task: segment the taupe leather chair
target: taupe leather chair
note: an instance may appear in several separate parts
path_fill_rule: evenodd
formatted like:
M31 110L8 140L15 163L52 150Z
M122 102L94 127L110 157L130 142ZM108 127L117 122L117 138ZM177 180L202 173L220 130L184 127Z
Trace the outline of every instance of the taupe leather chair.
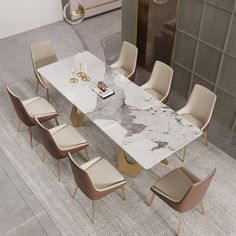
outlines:
M111 65L110 66L123 75L131 80L133 80L134 79L137 61L138 52L138 48L134 45L126 41L123 41L121 49L120 55L117 61Z
M18 127L18 131L20 131L20 126L22 121L25 125L29 127L30 135L30 139L31 147L33 147L32 136L32 126L36 125L35 121L34 116L37 116L40 122L45 122L52 119L55 119L57 126L58 124L57 118L58 114L53 106L47 102L48 101L43 98L39 97L36 97L21 101L21 99L12 92L8 86L7 85L7 90L12 102L19 119Z
M123 196L123 200L125 200L125 196L124 185L127 183L124 178L117 169L112 166L108 161L99 157L89 161L84 164L79 166L73 159L70 153L69 154L70 162L73 175L76 183L76 187L73 196L74 199L79 188L92 202L92 206L93 214L92 221L94 224L94 201L100 199L113 192L121 188Z
M85 152L85 159L87 160L89 159L88 154L86 149L89 145L85 139L75 128L70 125L66 124L63 124L53 128L49 129L45 128L39 121L35 116L35 118L36 124L39 129L42 143L45 147L45 151L43 157L43 162L47 156L47 152L48 153L58 161L57 165L58 173L58 178L60 182L60 159L62 159L68 157L68 152L75 153L80 152L78 151L84 150Z
M41 42L35 43L31 45L31 54L33 67L37 81L36 79L36 93L38 94L39 85L41 85L45 90L46 88L47 98L49 101L49 89L50 85L48 81L39 74L37 70L38 69L49 64L53 63L57 61L57 56L55 50L51 41L45 41Z
M201 213L205 214L203 203L203 199L215 173L216 169L212 170L210 174L205 178L201 180L185 168L181 167L173 170L159 180L156 184L151 187L151 190L153 193L149 206L151 206L155 196L157 196L173 209L180 213L179 226L178 224L177 235L179 235L181 222L183 213L191 209L196 205L200 203L201 205Z
M154 65L150 79L149 78L148 82L141 86L144 89L149 93L155 97L160 101L164 103L167 103L169 96L171 85L173 74L173 69L169 66L162 62L158 61L156 61Z

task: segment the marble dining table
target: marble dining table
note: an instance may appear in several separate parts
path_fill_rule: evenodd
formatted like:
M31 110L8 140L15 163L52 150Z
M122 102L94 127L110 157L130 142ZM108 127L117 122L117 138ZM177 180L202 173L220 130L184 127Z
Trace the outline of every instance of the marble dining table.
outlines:
M81 112L97 126L117 144L120 148L118 165L120 170L131 176L135 176L143 169L149 169L157 164L202 135L202 131L179 115L173 110L161 102L131 81L104 63L104 62L88 51L85 51L38 69L39 74L44 78L71 102L73 106ZM98 81L102 81L106 83L110 89L114 91L114 95L104 99L97 95L92 89L97 86ZM78 83L71 83L72 72L78 72L82 70L90 77L90 81L84 81L78 76ZM134 162L128 161L128 156L132 158Z

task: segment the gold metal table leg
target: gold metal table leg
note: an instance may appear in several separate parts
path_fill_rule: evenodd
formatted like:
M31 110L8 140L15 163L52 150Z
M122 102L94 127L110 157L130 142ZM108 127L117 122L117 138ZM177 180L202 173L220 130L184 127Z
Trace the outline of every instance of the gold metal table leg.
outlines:
M129 176L134 178L135 177L141 172L142 168L138 163L133 164L128 162L125 154L124 150L120 148L118 152L118 169L122 172Z
M169 161L166 159L164 159L160 162L165 165L169 165Z
M81 112L79 114L77 113L77 109L73 104L72 108L70 118L74 127L80 126L79 125L80 123L83 119L85 115L85 114Z

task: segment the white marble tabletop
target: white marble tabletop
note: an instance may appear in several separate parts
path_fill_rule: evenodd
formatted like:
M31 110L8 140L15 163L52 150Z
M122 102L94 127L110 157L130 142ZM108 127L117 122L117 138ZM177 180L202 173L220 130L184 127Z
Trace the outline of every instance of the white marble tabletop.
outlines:
M73 56L59 61L39 69L38 72L45 78L73 104L81 111L114 141L127 153L145 169L149 169L158 163L200 136L202 132L167 106L157 100L138 86L117 72L105 65L105 63L89 52L86 51ZM101 98L91 89L96 86L98 81L103 81L116 93L105 99ZM82 69L85 69L87 73L92 79L88 82L84 82L79 79L78 83L72 85L69 81L72 76L72 68L78 72L79 70L79 64L82 64Z

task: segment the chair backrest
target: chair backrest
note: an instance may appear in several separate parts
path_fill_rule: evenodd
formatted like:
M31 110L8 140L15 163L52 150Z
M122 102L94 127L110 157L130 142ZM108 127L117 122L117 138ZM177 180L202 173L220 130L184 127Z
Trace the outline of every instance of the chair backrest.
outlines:
M178 205L178 209L180 212L184 212L192 208L202 200L208 189L214 175L216 171L216 169L213 169L209 175L205 178L202 180L198 182L193 184L188 191L184 197Z
M186 105L187 110L195 117L201 121L204 125L204 126L210 122L213 112L216 100L216 96L213 92L206 88L198 84L196 84L193 89L191 94Z
M164 63L159 61L156 61L154 65L150 79L150 83L152 83L153 88L163 95L163 99L169 95L173 74L173 70L171 67Z
M60 159L62 157L61 153L52 136L48 129L43 126L36 117L34 117L36 125L39 130L40 135L42 144L43 144L45 148L50 154L52 156L56 159Z
M102 192L99 193L96 189L90 178L88 173L84 169L80 168L80 166L76 164L72 157L70 153L68 153L69 158L72 171L75 181L80 190L86 195L89 199L94 200L98 199L103 196Z
M136 68L137 60L138 50L136 46L126 41L123 41L119 58L118 60L120 64L124 69L130 73L130 75L134 73Z
M34 124L33 120L29 115L20 99L20 98L13 93L7 85L7 90L14 107L15 110L19 118L25 125L29 126L33 126Z
M48 65L57 61L57 56L55 50L51 41L45 41L41 42L35 43L31 45L31 52L32 62L34 70L35 73L41 84L43 82L37 70L38 69L44 66Z

